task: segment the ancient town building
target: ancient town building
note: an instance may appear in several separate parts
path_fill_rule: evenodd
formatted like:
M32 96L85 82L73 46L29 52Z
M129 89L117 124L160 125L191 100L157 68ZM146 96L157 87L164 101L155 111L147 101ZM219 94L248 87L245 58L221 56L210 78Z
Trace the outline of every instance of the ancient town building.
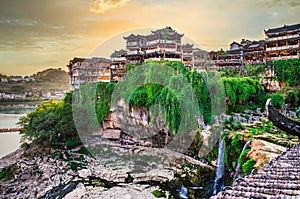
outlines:
M214 56L214 64L216 69L220 70L229 68L234 69L241 69L241 68L243 65L242 59L243 51L243 46L240 44L236 42L232 42L230 45L230 50L225 51L219 51L219 53L215 54L210 54Z
M160 29L153 31L152 30L152 34L146 36L147 42L147 48L145 51L145 61L150 60L164 60L177 61L181 61L182 55L181 44L181 40L183 36L184 35L178 33L170 27Z
M265 40L266 52L266 60L268 61L285 60L291 59L300 58L300 24L296 24L294 25L285 25L281 27L276 28L272 28L264 31L266 36Z
M260 40L262 41L254 41L249 43L244 46L243 47L243 61L245 64L256 65L261 64L265 64L265 44L264 40Z
M76 57L71 60L70 60L68 65L66 66L69 68L70 82L70 90L78 89L82 84L89 82L94 82L105 81L109 82L111 78L110 66L111 62L109 59L103 58L78 58Z
M124 38L126 41L126 47L127 51L126 53L127 63L136 64L142 63L144 60L144 52L146 48L147 41L145 36L132 34Z

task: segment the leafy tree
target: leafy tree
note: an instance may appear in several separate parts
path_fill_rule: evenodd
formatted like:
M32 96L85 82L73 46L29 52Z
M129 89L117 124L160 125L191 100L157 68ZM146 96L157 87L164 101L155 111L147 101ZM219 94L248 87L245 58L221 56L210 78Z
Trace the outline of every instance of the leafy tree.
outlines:
M248 65L244 66L246 67L248 74L248 76L256 78L262 73L265 73L266 71L266 66L264 65Z
M21 132L21 134L24 138L33 142L34 143L41 144L45 146L51 146L58 147L65 144L66 140L72 140L75 144L80 142L77 134L73 119L72 112L72 94L68 92L62 102L58 102L57 100L50 100L39 105L37 109L25 116L20 118L19 124L24 127L24 131Z

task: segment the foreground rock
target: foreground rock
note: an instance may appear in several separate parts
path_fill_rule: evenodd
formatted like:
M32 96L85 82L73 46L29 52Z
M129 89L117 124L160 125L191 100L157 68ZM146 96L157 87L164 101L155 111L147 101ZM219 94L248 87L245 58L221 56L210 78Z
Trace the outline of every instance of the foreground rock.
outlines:
M189 157L178 153L150 148L133 146L125 148L119 147L114 147L111 149L119 154L124 153L130 153L135 156L127 156L121 157L111 156L111 151L104 153L102 158L95 158L91 156L69 151L57 151L51 155L41 155L33 157L25 157L24 153L17 162L13 164L15 169L13 173L12 179L2 181L0 184L0 198L54 198L58 197L75 198L101 198L105 197L114 198L136 198L135 196L142 198L154 198L152 192L156 190L161 190L159 185L173 181L179 176L183 178L188 174L198 179L201 179L200 173L204 170L206 171L205 176L210 172L213 178L214 170L213 168ZM211 179L202 179L204 183ZM161 157L161 159L152 159L155 157ZM166 196L170 193L165 191ZM132 179L128 180L129 175Z
M116 186L109 189L107 189L103 187L99 187L85 186L81 183L76 187L77 188L65 196L66 199L72 199L81 198L79 199L101 198L120 199L120 198L124 199L143 198L151 199L157 198L151 193L154 191L159 189L159 187L157 186L142 185L136 184L120 184L120 186Z

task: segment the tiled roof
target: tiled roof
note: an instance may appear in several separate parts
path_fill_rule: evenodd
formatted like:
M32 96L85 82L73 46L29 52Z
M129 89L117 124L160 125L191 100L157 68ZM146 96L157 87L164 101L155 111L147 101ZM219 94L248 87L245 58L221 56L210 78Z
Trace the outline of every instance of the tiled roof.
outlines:
M230 55L241 55L242 53L242 49L237 49L235 50L229 50L226 52Z
M194 44L190 44L189 43L182 45L182 48L186 49L187 48L193 48Z
M266 34L277 34L283 32L289 32L300 31L300 24L297 24L293 25L285 25L281 27L275 28L271 28L265 31Z
M174 30L169 26L167 26L167 27L153 31L150 31L154 34L162 34L164 32L172 33L173 34L181 37L185 34L180 34Z
M127 53L127 51L123 49L119 50L115 50L114 53L112 53L110 57L121 57L126 55Z
M262 47L263 49L264 45L264 41L253 41L252 43L244 46L244 49L255 48Z

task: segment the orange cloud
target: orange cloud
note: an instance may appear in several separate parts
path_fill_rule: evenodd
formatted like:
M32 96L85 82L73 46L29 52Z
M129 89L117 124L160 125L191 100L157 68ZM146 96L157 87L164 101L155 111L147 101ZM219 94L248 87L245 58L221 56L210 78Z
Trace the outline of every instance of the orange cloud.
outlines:
M99 13L103 13L107 11L108 10L119 7L123 7L126 3L130 1L130 0L98 0L94 0L90 5L90 11L92 12Z

